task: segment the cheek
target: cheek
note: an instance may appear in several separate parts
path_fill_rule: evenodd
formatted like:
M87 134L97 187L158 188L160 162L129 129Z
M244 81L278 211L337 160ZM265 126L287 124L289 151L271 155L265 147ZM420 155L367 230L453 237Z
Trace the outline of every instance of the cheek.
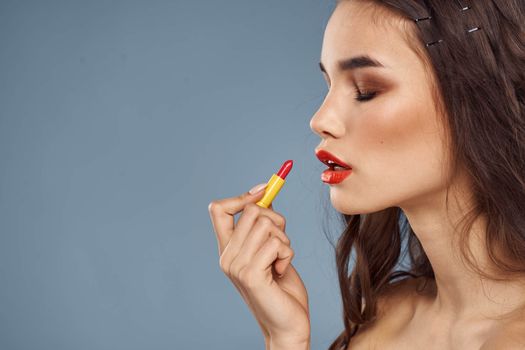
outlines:
M411 156L418 155L425 151L428 147L422 149L420 143L424 139L420 136L429 132L428 127L425 122L430 116L421 115L425 112L420 106L401 102L386 102L375 106L359 116L353 128L354 134L349 138L354 140L360 152L359 162L355 163L362 165L364 169L381 165L384 171L386 166L395 168L400 161L405 166L405 159ZM431 141L427 138L426 142Z
M437 117L433 109L409 99L393 98L394 102L377 103L367 111L354 120L349 138L354 148L349 150L350 154L354 153L356 172L361 188L370 194L379 196L392 201L402 200L401 197L415 195L419 192L433 189L442 185L443 180L442 167L444 149L441 136L442 132L438 126Z

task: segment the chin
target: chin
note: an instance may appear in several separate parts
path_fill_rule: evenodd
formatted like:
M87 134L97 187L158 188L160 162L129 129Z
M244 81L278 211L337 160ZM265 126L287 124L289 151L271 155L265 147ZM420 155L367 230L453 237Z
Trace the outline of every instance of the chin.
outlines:
M359 198L353 197L345 193L343 189L335 187L330 187L330 200L332 205L336 211L342 214L347 215L352 215L367 214L377 212L383 210L392 206L393 205L387 205L387 203L370 202L371 197L368 197L366 201Z
M354 201L349 198L349 196L345 196L344 191L339 188L330 188L330 200L332 205L336 211L342 214L349 215L353 215L363 214L367 211L358 200Z

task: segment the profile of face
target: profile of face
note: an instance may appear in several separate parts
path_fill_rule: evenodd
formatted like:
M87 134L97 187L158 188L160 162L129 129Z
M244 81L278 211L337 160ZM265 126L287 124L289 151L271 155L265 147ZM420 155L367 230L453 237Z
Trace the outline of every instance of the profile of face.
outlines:
M329 88L322 104L310 121L310 128L322 138L318 148L327 150L352 167L353 171L345 180L337 184L330 184L330 198L335 210L345 214L364 214L392 207L410 208L430 204L445 190L447 176L444 129L432 95L430 75L425 74L425 64L408 45L402 34L403 27L397 22L382 21L375 25L372 19L373 14L369 3L351 0L338 3L327 24L324 35L321 56L322 69ZM366 56L379 63L378 67L368 66L363 59L348 63L349 58Z

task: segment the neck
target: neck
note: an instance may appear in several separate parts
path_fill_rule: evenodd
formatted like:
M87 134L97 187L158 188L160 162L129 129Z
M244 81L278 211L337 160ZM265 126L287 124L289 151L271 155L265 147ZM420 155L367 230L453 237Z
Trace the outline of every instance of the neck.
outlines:
M424 205L421 201L415 205L407 205L402 208L415 234L418 238L429 260L435 274L435 286L433 304L434 309L440 314L455 318L466 318L470 319L498 317L518 309L525 301L525 282L520 279L514 279L510 281L500 281L484 278L471 268L461 256L458 238L462 227L457 227L458 222L466 212L467 203L466 196L452 189L449 193L449 199L456 197L460 200L449 200L449 210L445 209L445 193L436 195L431 199L426 196ZM474 222L469 232L469 237L465 242L467 246L465 251L471 251L475 262L483 271L494 272L495 268L488 254L485 241L485 231L486 217L480 215Z

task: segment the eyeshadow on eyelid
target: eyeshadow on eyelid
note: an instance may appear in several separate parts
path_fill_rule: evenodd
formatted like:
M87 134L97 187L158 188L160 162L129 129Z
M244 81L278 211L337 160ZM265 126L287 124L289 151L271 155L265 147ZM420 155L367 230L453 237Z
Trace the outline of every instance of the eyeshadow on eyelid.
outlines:
M384 72L379 72L371 70L360 70L353 72L342 72L340 79L345 82L349 84L356 85L364 89L383 89L396 84L392 77L387 76ZM329 86L333 83L328 76L322 71L322 77L326 84Z
M395 82L390 78L376 74L362 74L359 76L355 75L357 76L352 77L352 81L358 84L374 87L374 86L381 87L386 87L391 85Z

